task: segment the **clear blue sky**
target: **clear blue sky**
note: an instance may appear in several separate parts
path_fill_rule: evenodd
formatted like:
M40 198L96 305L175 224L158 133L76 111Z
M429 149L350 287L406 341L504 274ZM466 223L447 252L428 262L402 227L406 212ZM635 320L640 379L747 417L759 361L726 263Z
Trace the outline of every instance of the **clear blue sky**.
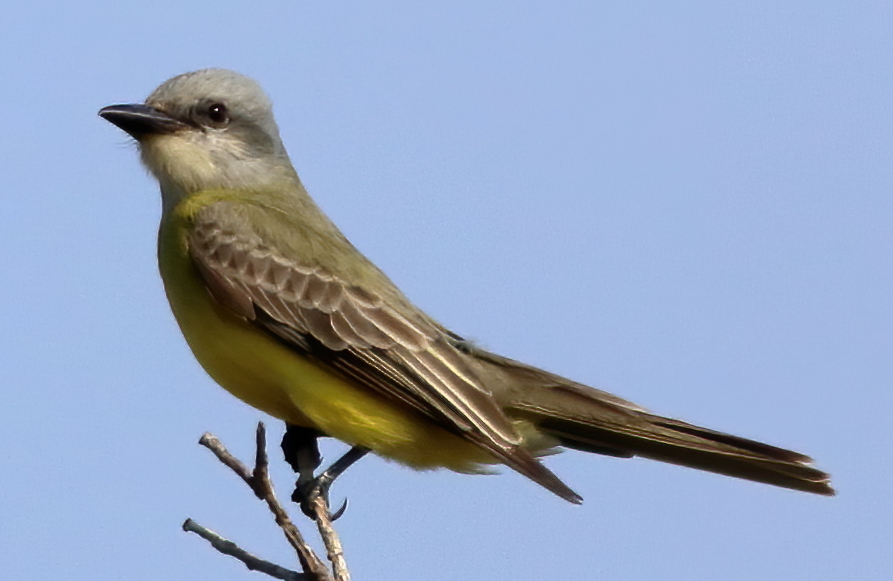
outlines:
M660 413L812 454L834 477L839 497L822 498L650 462L565 453L547 463L587 500L582 507L566 504L512 472L491 478L414 472L377 459L365 460L336 485L333 497L352 500L339 529L356 580L696 579L885 580L893 577L893 467L890 411L893 405L893 6L888 2L584 2L580 1L274 2L35 2L6 3L0 25L0 172L3 176L0 371L0 578L35 580L261 579L178 528L189 516L280 564L293 560L263 506L195 441L208 429L247 458L256 421L264 417L217 388L194 362L169 313L156 271L154 249L160 197L124 134L95 115L106 104L140 101L168 76L211 65L232 68L258 79L272 95L284 139L307 187L347 235L433 316L486 347L622 395ZM276 477L284 495L290 475L279 466Z

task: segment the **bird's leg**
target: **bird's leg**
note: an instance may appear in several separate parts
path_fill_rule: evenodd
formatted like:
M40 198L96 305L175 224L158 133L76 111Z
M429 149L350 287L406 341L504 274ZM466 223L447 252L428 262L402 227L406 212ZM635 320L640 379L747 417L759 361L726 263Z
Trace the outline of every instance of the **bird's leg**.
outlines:
M323 434L319 431L288 424L282 442L282 447L286 460L298 475L295 489L291 497L292 501L300 504L302 510L308 517L315 518L310 505L313 498L322 497L328 507L328 493L332 484L344 471L369 452L367 448L355 446L326 469L317 475L313 473L322 464L317 441ZM342 515L347 505L347 500L332 517L333 521Z
M308 482L314 481L314 472L321 464L321 457L318 446L318 438L324 435L315 429L301 427L287 423L281 444L285 459L298 476L296 485L299 490Z

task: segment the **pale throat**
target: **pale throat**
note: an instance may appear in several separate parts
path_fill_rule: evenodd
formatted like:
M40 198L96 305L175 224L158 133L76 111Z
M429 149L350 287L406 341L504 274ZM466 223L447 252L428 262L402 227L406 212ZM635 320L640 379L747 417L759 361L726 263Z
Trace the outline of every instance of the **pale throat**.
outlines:
M150 136L140 144L142 162L159 182L161 187L163 212L168 213L183 199L193 193L212 189L259 190L293 178L294 173L287 158L281 160L276 157L251 155L243 144L228 139L204 135L176 134Z

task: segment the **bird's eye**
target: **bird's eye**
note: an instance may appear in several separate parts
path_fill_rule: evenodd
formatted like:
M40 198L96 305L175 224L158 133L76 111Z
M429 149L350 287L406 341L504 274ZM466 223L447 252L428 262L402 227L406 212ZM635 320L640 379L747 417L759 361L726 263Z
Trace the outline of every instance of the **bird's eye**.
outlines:
M222 103L216 102L209 105L207 111L207 115L211 122L218 126L224 126L229 122L230 118L227 107Z

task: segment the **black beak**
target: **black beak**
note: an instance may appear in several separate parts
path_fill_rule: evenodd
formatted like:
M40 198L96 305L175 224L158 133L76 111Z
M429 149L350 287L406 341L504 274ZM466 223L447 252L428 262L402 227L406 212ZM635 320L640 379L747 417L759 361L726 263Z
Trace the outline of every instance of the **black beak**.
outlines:
M157 109L141 104L123 104L107 106L101 109L98 114L102 117L120 128L138 140L147 135L172 133L185 127L186 124Z

